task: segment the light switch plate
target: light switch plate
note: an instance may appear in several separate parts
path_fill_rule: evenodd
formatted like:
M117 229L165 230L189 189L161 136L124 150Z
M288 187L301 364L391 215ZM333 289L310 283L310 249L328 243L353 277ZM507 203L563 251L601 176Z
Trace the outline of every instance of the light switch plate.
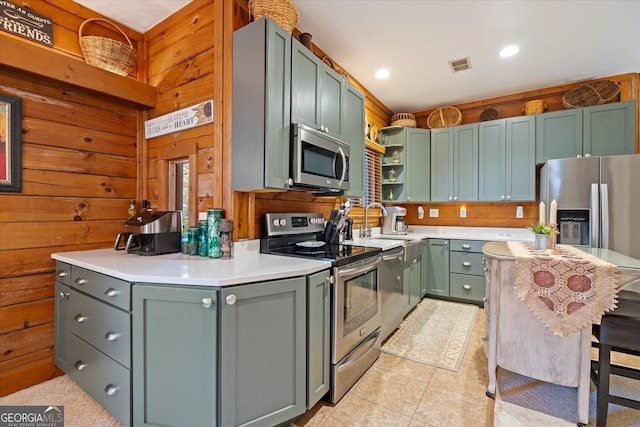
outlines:
M516 211L516 218L523 218L524 216L523 210L523 206L517 206Z
M430 209L429 212L429 216L432 217L439 217L439 209Z
M424 208L422 206L418 206L418 219L423 219L424 217Z

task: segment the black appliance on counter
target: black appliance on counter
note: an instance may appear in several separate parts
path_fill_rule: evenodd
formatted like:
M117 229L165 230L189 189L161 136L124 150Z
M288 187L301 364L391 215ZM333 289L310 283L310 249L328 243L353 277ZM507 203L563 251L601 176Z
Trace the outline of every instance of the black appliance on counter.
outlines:
M114 250L125 250L129 253L135 253L146 256L163 254L181 252L182 218L182 211L155 211L143 209L128 219L125 223L123 232L118 234L114 246Z
M338 402L375 361L379 357L381 344L381 296L379 284L379 267L382 257L380 248L333 243L333 232L327 233L322 213L273 213L264 215L260 253L331 261L331 385L330 398L332 403ZM335 226L329 221L326 226L330 229Z

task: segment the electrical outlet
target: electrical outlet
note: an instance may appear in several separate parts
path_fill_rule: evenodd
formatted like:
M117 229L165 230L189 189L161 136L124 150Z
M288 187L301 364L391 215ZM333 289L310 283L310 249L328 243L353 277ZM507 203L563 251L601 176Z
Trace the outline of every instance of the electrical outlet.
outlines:
M430 209L429 212L429 216L432 217L439 217L439 209Z
M516 218L523 218L524 216L523 210L523 206L517 206L516 211Z
M460 209L460 217L462 218L466 218L467 214L466 208L463 205Z
M423 219L424 217L424 208L422 206L418 206L418 219Z

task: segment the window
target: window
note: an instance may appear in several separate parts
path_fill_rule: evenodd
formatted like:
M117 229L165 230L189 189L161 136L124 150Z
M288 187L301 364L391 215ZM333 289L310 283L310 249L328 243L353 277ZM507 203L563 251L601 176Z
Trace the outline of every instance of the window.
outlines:
M188 229L189 219L189 163L188 159L180 159L169 163L170 171L170 202L169 200L170 209L182 211L183 226L183 230Z
M381 153L379 148L373 146L367 141L365 149L365 187L364 206L366 206L373 202L381 203Z

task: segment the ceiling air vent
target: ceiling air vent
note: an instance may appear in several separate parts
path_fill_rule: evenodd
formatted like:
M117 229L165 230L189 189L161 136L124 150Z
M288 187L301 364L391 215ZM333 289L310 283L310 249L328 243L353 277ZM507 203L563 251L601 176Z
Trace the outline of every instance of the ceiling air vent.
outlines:
M465 57L465 58L448 61L451 68L453 73L454 73L472 68L471 67L469 57Z

